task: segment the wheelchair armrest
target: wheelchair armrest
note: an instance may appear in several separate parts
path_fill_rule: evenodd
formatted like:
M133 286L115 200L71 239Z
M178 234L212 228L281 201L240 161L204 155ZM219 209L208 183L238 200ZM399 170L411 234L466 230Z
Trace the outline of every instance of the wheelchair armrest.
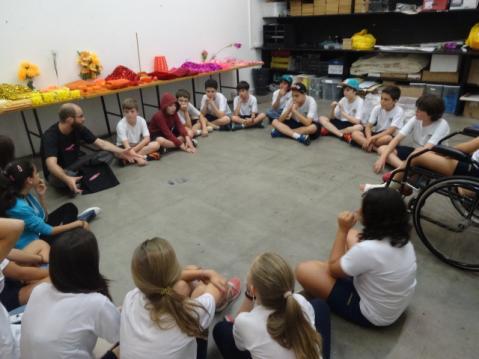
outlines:
M472 137L479 137L479 128L475 127L468 127L463 129L463 134Z
M442 145L437 145L432 148L433 152L456 159L456 160L461 161L467 162L470 160L470 156L467 154L457 149L448 146Z

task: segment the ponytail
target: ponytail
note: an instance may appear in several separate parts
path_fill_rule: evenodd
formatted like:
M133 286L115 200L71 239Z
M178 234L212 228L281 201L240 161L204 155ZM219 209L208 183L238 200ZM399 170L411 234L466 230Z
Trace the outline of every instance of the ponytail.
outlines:
M293 351L297 359L319 359L321 356L321 337L306 318L302 308L292 294L285 298L284 310L278 310L269 315L267 322L267 329L272 338L278 342L282 346Z
M199 310L207 311L203 306L185 296L180 294L173 289L174 285L180 281L182 271L175 254L174 250L168 241L160 238L155 238L145 241L137 247L133 255L131 267L133 279L136 286L145 296L147 300L145 307L150 313L150 318L160 329L168 329L176 324L182 332L188 336L193 337L207 338L207 334L200 324L200 319Z
M255 259L250 271L250 276L252 283L261 299L261 304L267 308L273 310L267 320L267 331L274 340L283 347L294 352L296 359L319 359L321 356L321 337L306 317L301 306L292 294L294 287L295 279L292 270L284 259L279 255L272 253L265 253Z

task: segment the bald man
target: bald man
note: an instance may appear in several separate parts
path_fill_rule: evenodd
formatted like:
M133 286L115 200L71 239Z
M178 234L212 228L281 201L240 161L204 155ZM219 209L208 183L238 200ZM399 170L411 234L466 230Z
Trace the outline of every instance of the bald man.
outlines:
M84 126L85 119L83 111L78 105L71 103L66 103L61 106L59 112L59 121L50 127L43 135L41 141L41 153L43 169L45 178L55 187L60 188L67 188L74 194L81 193L78 183L81 178L78 175L78 171L82 165L91 160L108 163L112 161L114 157L113 154L130 161L139 156L131 148L126 150L118 147L111 143L96 137L88 128ZM102 150L82 157L79 145L81 141L89 144L93 144Z

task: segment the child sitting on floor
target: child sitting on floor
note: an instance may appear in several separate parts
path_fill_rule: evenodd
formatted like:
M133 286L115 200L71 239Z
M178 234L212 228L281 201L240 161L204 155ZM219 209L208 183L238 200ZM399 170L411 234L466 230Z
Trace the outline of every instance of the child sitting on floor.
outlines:
M286 105L280 117L272 122L273 129L271 133L272 138L286 136L292 138L305 145L310 145L312 139L319 137L319 129L317 109L317 105L315 101L312 97L307 95L306 86L302 83L296 83L291 87L292 93L292 98Z
M267 111L266 114L270 121L270 124L274 120L280 117L284 109L287 102L290 101L292 95L291 91L291 87L293 80L292 76L288 75L284 75L280 78L279 89L273 92L272 101L272 108Z
M178 114L179 105L174 96L167 92L162 97L160 111L154 114L149 124L149 129L153 140L156 140L162 148L170 149L177 148L188 153L195 153L196 150L191 137L185 127L180 120Z
M49 270L51 283L43 283L37 286L33 291L22 319L21 337L20 341L22 358L38 359L51 358L94 358L93 350L98 338L103 338L113 345L119 341L120 319L120 312L112 302L108 286L108 280L100 273L99 264L100 257L97 240L93 233L83 229L76 229L62 235L52 246ZM108 352L103 358L116 358L115 354Z
M226 321L220 322L215 326L213 335L218 348L222 355L226 359L260 358L265 359L290 358L315 359L329 359L330 335L330 326L329 307L321 300L316 300L310 303L300 294L294 293L295 278L292 270L284 259L275 253L264 253L256 258L251 266L247 279L247 287L244 300L239 313L233 323Z
M230 120L231 111L228 105L226 97L222 93L217 92L218 84L216 80L212 79L208 79L205 83L205 95L203 95L200 106L201 112L206 118L208 121L217 126L219 126L219 130L224 130L228 131L232 128L230 126L231 118Z
M264 128L263 121L266 115L263 113L258 114L258 106L256 97L250 94L249 91L250 85L245 81L240 81L237 86L238 95L234 99L234 112L232 118L232 129L233 131L246 128L255 127Z
M411 227L407 208L399 192L388 188L376 188L367 192L363 198L360 211L354 212L341 212L338 217L338 227L335 240L328 261L310 261L299 264L296 270L297 279L307 293L326 300L332 311L347 320L365 327L381 327L393 324L406 309L411 301L416 285L416 258L414 248L410 240ZM363 228L360 233L353 228L358 220L362 223Z
M44 246L40 238L51 244L61 233L77 228L88 228L88 221L94 218L101 210L97 207L91 207L78 216L78 208L72 203L66 203L51 213L47 211L45 196L47 189L45 182L40 178L37 169L31 162L24 160L10 162L5 169L4 176L0 176L0 215L23 220L25 224L24 230L15 247L31 254L40 254L48 263L48 246ZM33 189L38 196L32 195Z
M365 127L364 131L354 131L352 134L352 140L366 151L369 152L376 151L379 146L386 145L391 141L397 130L401 129L403 125L403 121L402 119L404 112L402 108L397 103L401 95L400 89L396 86L386 86L381 93L381 103L373 108L368 121Z
M122 104L122 108L124 117L119 121L116 128L117 134L117 146L125 148L125 149L132 148L134 152L144 157L143 159L139 157L134 159L134 162L141 166L146 165L146 160L159 160L160 157L158 152L160 148L160 144L155 141L150 141L150 134L145 119L139 116L138 115L138 106L136 101L131 98L126 98ZM121 160L124 161L128 163L126 160Z
M177 259L174 249L168 241L158 238L154 238L145 241L138 246L133 255L131 266L133 280L137 288L127 293L123 303L121 317L120 344L121 358L126 359L172 358L191 359L199 358L206 359L207 329L214 318L215 311L221 311L239 295L241 286L239 278L231 278L228 282L214 270L203 270L193 265L182 269Z
M218 129L218 126L213 125L207 121L203 115L194 105L190 103L190 93L185 89L180 89L176 92L176 96L179 107L178 115L181 121L186 128L189 132L190 137L198 136L200 135L204 137L208 136L208 133L213 131L214 129Z
M344 97L338 102L332 102L330 118L322 116L318 120L323 127L321 130L321 135L325 136L331 133L346 142L350 143L352 138L351 133L355 131L360 131L364 128L361 124L361 120L363 108L363 99L357 94L360 89L358 80L350 78L345 80L343 83L343 93Z
M450 129L446 120L442 118L445 108L443 99L431 94L425 94L416 101L416 116L412 118L402 127L397 136L387 145L382 146L378 148L379 158L374 165L374 170L377 174L382 171L386 163L390 164L394 168L400 167L403 161L412 153L424 147L429 148L438 144L440 140L449 134ZM398 146L406 138L412 139L412 146Z

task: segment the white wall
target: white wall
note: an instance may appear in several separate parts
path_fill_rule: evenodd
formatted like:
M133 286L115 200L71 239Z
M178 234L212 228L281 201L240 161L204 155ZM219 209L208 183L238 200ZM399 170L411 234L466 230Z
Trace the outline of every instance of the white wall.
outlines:
M33 0L11 1L1 0L0 6L0 83L15 83L18 64L23 60L28 60L39 65L42 75L34 81L39 88L54 84L61 84L78 79L77 50L89 50L97 52L104 66L102 75L107 76L119 63L134 70L139 71L136 49L135 32L139 34L142 70L152 71L154 55L165 55L170 67L177 66L187 60L200 61L200 51L206 49L211 53L232 42L241 42L244 46L239 50L229 48L222 53L222 57L231 56L244 59L258 59L261 54L252 47L261 45L261 18L274 12L275 4L267 4L262 0L140 0L136 1L114 0L84 0L80 1L66 0ZM13 137L17 148L17 156L29 155L30 151L27 139L19 113L0 115L0 133ZM86 114L88 127L98 134L107 133L99 99L80 102ZM38 110L44 130L56 120L57 105ZM56 51L59 74L58 81L55 75L51 53L52 49ZM112 110L117 111L116 99L112 95L106 100ZM190 82L182 82L178 86L161 88L161 91L174 90L180 86L189 88ZM147 90L147 101L155 102L154 90ZM250 70L241 70L241 77L250 80ZM138 98L138 91L122 94L122 98L129 96ZM233 85L233 77L225 77L225 84ZM112 117L110 122L113 129L116 124L117 118ZM30 125L34 126L31 113L27 113ZM197 88L201 89L202 83L198 82Z

